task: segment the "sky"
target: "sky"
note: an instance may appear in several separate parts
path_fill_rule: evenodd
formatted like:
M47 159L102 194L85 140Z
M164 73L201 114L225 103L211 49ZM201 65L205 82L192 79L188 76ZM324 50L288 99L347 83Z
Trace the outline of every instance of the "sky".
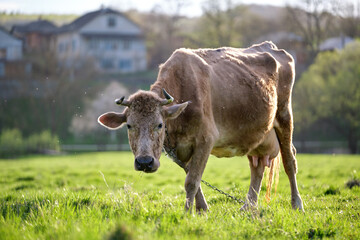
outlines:
M0 0L0 11L25 13L32 14L43 14L47 13L66 14L81 14L98 9L102 5L106 7L113 7L124 11L130 9L136 9L142 12L149 11L156 6L165 9L171 5L165 6L164 0ZM205 0L188 0L189 4L183 8L181 14L189 16L198 16L202 14L201 5ZM243 0L233 0L234 3L245 3L268 4L279 6L283 6L287 3L295 2L295 0Z

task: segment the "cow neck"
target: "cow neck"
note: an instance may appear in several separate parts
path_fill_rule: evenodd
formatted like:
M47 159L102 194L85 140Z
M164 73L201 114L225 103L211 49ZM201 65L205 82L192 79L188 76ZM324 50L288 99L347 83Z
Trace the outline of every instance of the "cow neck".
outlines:
M155 83L158 83L156 82L150 87L150 91L156 93L161 99L162 97L162 87Z
M174 142L174 147L171 143L171 142L167 126L167 124L165 124L165 138L163 144L163 149L166 155L167 156L174 162L186 171L185 164L180 160L178 158L176 154L176 149L175 144ZM160 97L162 98L162 93L161 89L164 88L157 81L151 86L150 91L151 91L155 93Z
M166 155L171 159L178 165L186 171L184 163L180 160L178 158L176 154L176 147L172 147L169 134L168 131L166 124L165 127L165 137L163 145L163 148Z

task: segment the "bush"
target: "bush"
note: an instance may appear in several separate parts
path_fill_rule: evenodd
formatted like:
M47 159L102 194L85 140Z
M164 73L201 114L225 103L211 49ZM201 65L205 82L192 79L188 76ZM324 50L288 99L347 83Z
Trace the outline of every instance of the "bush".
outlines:
M44 131L39 134L33 134L28 139L24 139L21 133L18 129L6 129L1 133L0 138L0 157L5 158L13 158L28 153L47 153L53 151L60 151L60 146L58 137L51 134L48 130Z
M39 134L34 134L29 137L26 141L27 145L27 152L30 153L45 153L49 151L58 151L60 150L60 146L58 137L51 134L50 131L46 130L47 131L44 131Z
M0 136L0 157L9 157L11 158L23 154L26 148L25 147L24 141L21 132L17 129L5 129Z

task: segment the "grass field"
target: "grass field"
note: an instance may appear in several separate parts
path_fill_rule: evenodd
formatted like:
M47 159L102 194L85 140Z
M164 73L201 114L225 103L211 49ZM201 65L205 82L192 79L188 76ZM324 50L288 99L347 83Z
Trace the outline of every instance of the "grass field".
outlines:
M265 201L263 190L261 194L258 209L246 212L240 211L240 205L204 186L203 190L210 207L210 212L202 216L184 213L185 192L183 186L185 175L181 169L164 156L161 160L161 166L157 172L151 175L133 171L133 155L128 152L107 152L69 155L63 156L34 156L13 160L0 160L0 239L282 239L297 238L304 239L313 238L360 239L360 187L346 188L346 182L355 178L359 179L360 165L360 156L334 155L298 155L298 183L305 207L305 213L291 210L289 185L285 172L281 169L277 194L268 205ZM211 157L206 168L203 179L236 196L244 198L249 186L250 172L246 158L219 159Z

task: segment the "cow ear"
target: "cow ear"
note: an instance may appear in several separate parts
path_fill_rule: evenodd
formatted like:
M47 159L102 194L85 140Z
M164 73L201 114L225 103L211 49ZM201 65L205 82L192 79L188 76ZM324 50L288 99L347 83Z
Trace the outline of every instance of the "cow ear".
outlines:
M98 118L98 122L105 127L110 129L113 130L117 129L123 126L121 125L128 120L126 120L126 115L123 113L108 112L103 114Z
M164 107L163 110L165 117L165 118L170 119L174 119L176 118L182 113L189 103L190 102L185 102L181 104L176 104L172 106L168 107Z

